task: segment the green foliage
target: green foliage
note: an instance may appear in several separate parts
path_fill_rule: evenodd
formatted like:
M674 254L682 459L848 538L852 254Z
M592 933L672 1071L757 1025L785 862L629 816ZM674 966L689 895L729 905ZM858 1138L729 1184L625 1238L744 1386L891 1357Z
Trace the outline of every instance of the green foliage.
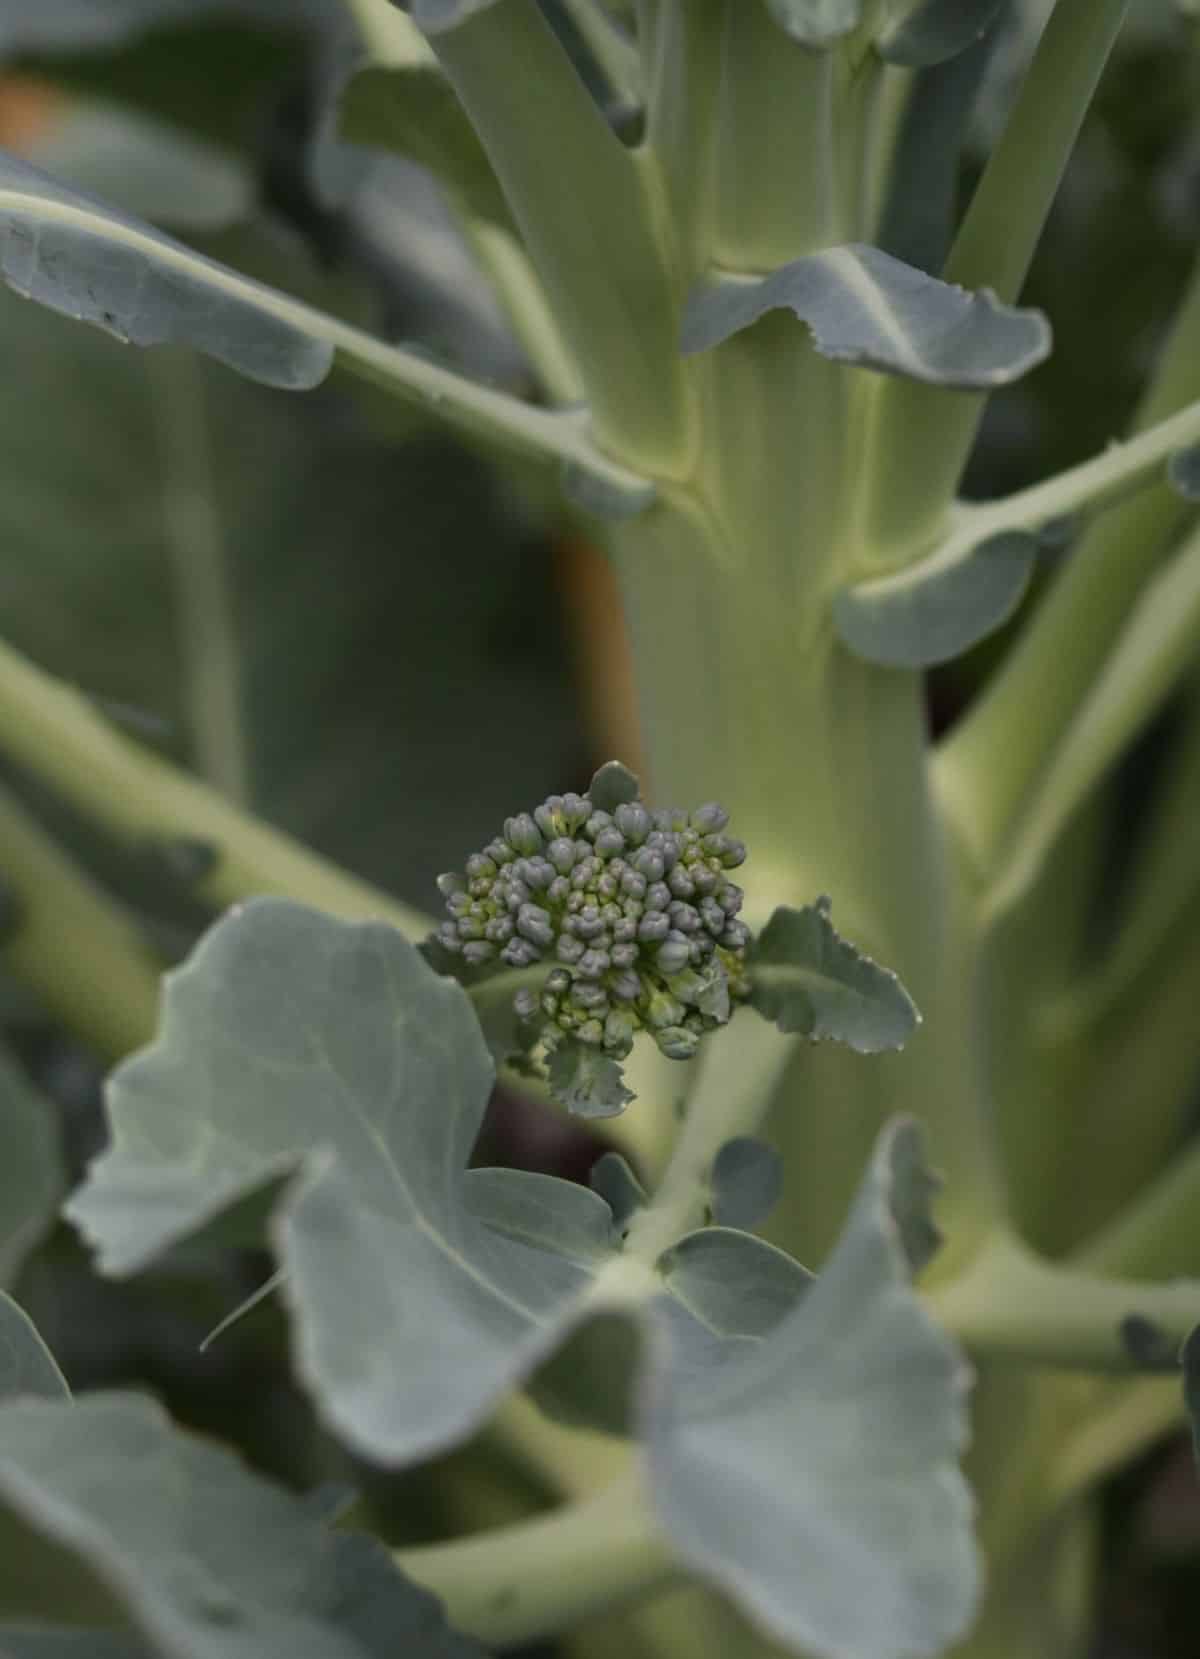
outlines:
M921 1016L895 974L881 967L838 935L830 920L831 900L823 898L801 910L780 907L756 942L750 958L751 1004L786 1033L798 1033L813 1040L835 1039L862 1053L876 1053L904 1046Z
M78 101L0 172L1 327L14 391L1 411L0 873L14 901L0 1005L0 1337L0 1653L7 1659L455 1658L546 1637L560 1659L801 1652L855 1659L1073 1654L1084 1627L1076 1537L1097 1479L1196 1404L1196 1245L1197 701L1200 285L1162 328L1195 242L1172 204L1190 197L1191 29L1147 10L1102 83L1125 0L1055 0L1042 33L997 0L352 0L0 4L0 46ZM568 531L609 556L630 627L647 786L611 762L580 791L598 735L582 734L546 544ZM434 419L508 466L506 486L423 435ZM1066 173L1046 245L1067 274L1020 291ZM105 1086L107 1146L92 1116L98 1068L87 1048L123 1057ZM55 1231L60 1131L78 1184ZM1122 771L1165 717L1159 772ZM318 1484L351 1471L353 1532ZM441 928L391 896L426 902L444 865ZM946 687L975 700L944 736ZM309 1497L249 1472L220 1437ZM350 868L328 864L270 827L288 827Z
M132 1627L135 1654L142 1651L139 1638L170 1659L214 1659L241 1651L269 1654L303 1653L317 1659L384 1659L400 1640L416 1659L465 1659L481 1650L447 1630L432 1598L404 1581L374 1540L329 1531L307 1505L245 1471L228 1452L177 1432L154 1404L133 1394L98 1394L77 1402L19 1399L0 1407L0 1522L10 1534L15 1526L59 1551L59 1573L51 1584L23 1586L29 1603L14 1610L28 1618L60 1615L75 1588L73 1576L102 1586L121 1623Z

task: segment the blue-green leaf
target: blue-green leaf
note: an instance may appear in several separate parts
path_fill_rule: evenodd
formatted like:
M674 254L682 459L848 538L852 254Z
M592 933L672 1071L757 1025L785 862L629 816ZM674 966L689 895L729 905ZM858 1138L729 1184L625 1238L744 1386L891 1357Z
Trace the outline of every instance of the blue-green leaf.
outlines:
M433 1597L404 1580L381 1545L363 1535L331 1532L300 1501L245 1469L224 1448L177 1432L156 1403L135 1394L101 1394L70 1403L24 1399L0 1407L0 1517L77 1562L81 1575L103 1587L161 1659L231 1659L236 1653L269 1659L363 1659L474 1659L479 1647L449 1630ZM65 1583L62 1605L70 1603L70 1584Z
M286 390L311 390L328 375L335 357L478 436L532 454L571 463L642 499L645 481L609 460L592 445L585 419L536 408L437 365L421 352L401 349L199 254L139 220L119 212L9 156L0 156L0 277L17 292L65 315L93 324L124 341L145 347L174 341L205 353L253 380Z
M613 1222L618 1229L624 1228L634 1214L646 1204L648 1195L626 1159L618 1153L609 1151L598 1158L589 1171L589 1184L593 1191L604 1200L611 1213Z
M496 3L496 0L393 0L401 9L409 12L422 30L429 35L436 35L454 29L477 13Z
M968 548L955 548L952 557L937 555L898 572L844 589L834 597L833 616L840 637L860 658L889 667L917 669L951 660L1003 625L1014 614L1029 587L1039 549L1038 537L1026 531L1005 531Z
M613 1214L601 1194L581 1185L539 1173L503 1168L480 1168L466 1171L463 1198L472 1215L496 1232L531 1245L544 1248L582 1263L594 1263L611 1254L614 1247Z
M685 311L681 349L688 355L715 347L777 308L791 309L811 330L815 349L827 357L942 386L983 391L1012 382L1042 360L1050 350L1050 328L1041 313L1002 305L987 291L972 293L938 280L871 246L853 244L806 255L763 277L722 276L695 291Z
M13 1059L0 1050L0 1190L0 1286L11 1282L28 1252L51 1225L63 1182L55 1108L35 1090Z
M613 760L600 767L593 776L587 792L594 809L612 814L618 806L636 801L640 794L640 784L636 776L619 761Z
M70 1390L50 1352L24 1310L4 1292L0 1290L0 1402L22 1395L34 1395L54 1399L69 1398Z
M1175 491L1189 502L1200 502L1200 444L1176 452L1170 456L1167 468L1168 482Z
M862 0L765 0L771 16L792 39L807 47L819 48L832 45L858 27L862 16Z
M876 40L876 49L884 60L892 64L913 68L935 65L955 56L983 38L999 17L1006 0L920 0L888 22Z
M747 1232L717 1225L689 1233L668 1251L658 1265L673 1296L718 1335L737 1338L766 1336L793 1310L812 1282L812 1276L786 1253Z
M493 1066L465 991L437 974L397 932L381 924L348 925L284 901L258 900L232 913L208 933L185 966L168 976L161 1034L153 1046L116 1069L107 1092L113 1140L65 1211L97 1245L104 1271L131 1273L238 1199L292 1170L304 1171L277 1215L276 1236L285 1296L295 1314L299 1371L332 1425L365 1454L399 1463L464 1437L503 1391L555 1340L592 1271L560 1251L550 1254L484 1226L465 1200L466 1167L493 1081ZM583 1189L577 1203L603 1208Z
M547 1073L552 1096L573 1114L586 1118L605 1118L619 1115L634 1097L633 1092L624 1085L622 1066L599 1049L568 1038L557 1045L548 1058Z
M697 1569L726 1586L768 1635L790 1647L866 1659L900 1659L939 1653L965 1632L978 1598L979 1572L971 1532L972 1500L955 1462L965 1440L967 1370L953 1343L935 1326L912 1290L892 1200L897 1159L911 1159L916 1126L901 1122L884 1132L834 1255L798 1304L764 1339L680 1395L659 1391L652 1404L649 1454L655 1500L675 1546Z
M839 935L830 921L830 900L824 897L800 910L779 906L755 943L750 956L751 1005L786 1033L797 1033L813 1040L834 1039L865 1055L903 1048L921 1017L896 974L880 966Z
M746 1229L758 1226L772 1210L780 1195L783 1173L781 1159L771 1146L755 1137L735 1137L721 1147L714 1162L711 1178L713 1218L721 1226Z

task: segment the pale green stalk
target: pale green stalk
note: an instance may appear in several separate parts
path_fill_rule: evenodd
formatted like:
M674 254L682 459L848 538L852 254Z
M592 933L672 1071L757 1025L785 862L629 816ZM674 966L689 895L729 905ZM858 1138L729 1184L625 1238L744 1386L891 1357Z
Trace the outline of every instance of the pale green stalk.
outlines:
M1112 509L1090 527L980 699L942 747L937 760L939 793L981 869L994 866L1032 792L1049 770L1058 745L1088 695L1150 574L1163 560L1195 511L1162 481ZM1200 271L1198 267L1132 428L1138 434L1176 415L1200 395Z
M426 937L432 925L427 917L350 875L291 838L241 811L199 780L190 777L117 731L83 695L37 668L6 645L0 644L0 751L112 835L147 852L179 846L184 855L200 851L191 892L215 906L225 906L257 894L285 895L350 920L376 917L390 922L414 942Z
M647 1495L635 1472L630 1472L597 1496L505 1528L449 1543L402 1550L395 1556L404 1573L440 1598L453 1627L490 1645L507 1647L551 1636L608 1609L617 1609L669 1584L679 1568L650 1511Z
M0 789L0 866L6 891L14 898L18 911L12 931L3 941L4 965L70 1030L105 1060L118 1058L149 1040L155 1027L161 963L133 917L106 895L7 789Z
M1127 10L1129 0L1057 0L1001 139L993 150L942 273L946 280L970 288L989 287L1005 302L1017 298L1102 71ZM935 535L956 492L986 401L895 380L880 393L880 439L871 480L870 544L884 564L905 562Z

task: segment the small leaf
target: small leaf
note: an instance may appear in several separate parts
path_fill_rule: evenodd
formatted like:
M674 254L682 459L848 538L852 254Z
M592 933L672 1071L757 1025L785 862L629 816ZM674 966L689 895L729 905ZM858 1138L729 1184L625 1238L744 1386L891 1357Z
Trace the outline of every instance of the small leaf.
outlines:
M791 1648L865 1659L898 1659L939 1653L964 1633L976 1605L980 1573L971 1533L972 1501L955 1461L966 1439L966 1368L954 1344L933 1323L913 1291L891 1201L897 1152L916 1135L915 1126L904 1122L884 1131L841 1238L820 1276L769 1335L681 1393L662 1386L652 1394L649 1457L655 1499L673 1544L694 1567L726 1587L767 1635Z
M22 1395L34 1395L55 1399L69 1398L70 1390L57 1365L30 1318L17 1303L0 1290L0 1402Z
M987 290L972 294L904 264L877 248L856 243L807 255L762 278L723 276L696 291L686 305L681 348L688 355L715 347L777 308L790 309L811 328L815 349L825 356L940 386L984 390L1010 383L1041 361L1050 351L1049 327L1041 313L1002 305Z
M1155 1373L1173 1373L1178 1369L1180 1361L1179 1342L1152 1321L1137 1313L1126 1316L1121 1322L1120 1329L1121 1340L1132 1362L1139 1370Z
M613 1252L613 1215L601 1195L582 1185L539 1173L503 1168L468 1169L464 1184L464 1200L471 1214L496 1232L583 1263L597 1262Z
M63 1182L55 1107L37 1092L13 1059L0 1050L0 1281L0 1286L12 1282L25 1257L51 1225Z
M606 1152L592 1164L588 1177L590 1186L607 1204L616 1228L623 1229L637 1211L646 1205L647 1194L626 1159L617 1152Z
M916 670L953 659L1002 626L1014 614L1029 587L1039 549L1038 537L1023 530L997 534L967 549L957 549L952 560L936 556L891 575L864 582L837 593L832 607L839 636L861 659L886 666Z
M887 24L876 41L876 49L886 62L909 68L927 67L946 61L983 39L1000 15L1006 0L918 0L917 4Z
M640 784L636 776L619 761L613 760L602 766L593 776L587 793L595 809L612 814L618 806L636 801L640 794Z
M737 1137L725 1143L720 1149L714 1162L711 1178L713 1216L718 1225L751 1230L763 1221L777 1202L782 1188L783 1168L778 1154L766 1143L754 1137Z
M11 156L0 157L0 273L14 291L69 316L95 324L121 340L140 346L177 342L195 346L253 379L284 389L310 389L324 380L333 362L334 346L294 325L272 291L234 274L155 230L90 200Z
M778 907L755 944L750 955L751 1005L786 1033L797 1033L813 1040L834 1039L864 1054L903 1048L921 1017L895 973L881 967L838 935L830 920L830 900L823 898L800 910Z
M862 0L765 0L771 16L790 37L804 46L818 48L832 45L858 27L862 16Z
M76 1560L84 1574L102 1584L162 1659L225 1659L233 1652L305 1655L305 1659L392 1659L400 1652L415 1659L470 1659L481 1654L474 1642L450 1632L433 1597L404 1580L381 1544L363 1535L330 1532L298 1500L245 1469L223 1447L177 1432L157 1404L137 1394L99 1394L73 1403L21 1400L0 1408L0 1513Z
M813 1281L810 1273L784 1252L749 1233L717 1225L691 1232L665 1253L659 1264L670 1293L716 1334L733 1337L766 1336L795 1307Z
M1176 452L1169 457L1167 468L1168 483L1177 493L1189 502L1200 502L1200 444Z
M558 1044L549 1057L547 1067L549 1087L555 1099L573 1114L586 1118L605 1118L619 1115L635 1096L624 1084L620 1064L597 1048L568 1039Z
M470 17L496 3L496 0L393 0L401 9L409 12L419 27L428 35L435 35L446 32L467 21Z

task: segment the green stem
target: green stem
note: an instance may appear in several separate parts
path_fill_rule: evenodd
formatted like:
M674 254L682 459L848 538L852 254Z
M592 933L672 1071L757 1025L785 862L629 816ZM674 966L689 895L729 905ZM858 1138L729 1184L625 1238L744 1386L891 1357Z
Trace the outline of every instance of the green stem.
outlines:
M1128 0L1057 0L1004 131L982 176L943 272L945 279L968 288L989 287L1006 303L1017 299L1077 136L1127 9ZM888 552L887 562L897 563L933 536L958 486L987 400L893 380L881 394L879 464L872 483L871 542Z
M1111 510L1091 526L986 690L941 749L937 761L939 795L982 869L992 866L1034 788L1050 768L1055 749L1088 694L1149 573L1159 564L1195 511L1163 482ZM1133 424L1139 432L1176 415L1200 395L1200 270L1198 266L1155 378Z
M349 919L376 917L389 921L413 941L425 938L432 925L427 917L348 874L283 833L272 829L230 804L210 788L173 767L115 730L82 695L37 668L0 642L0 750L106 830L134 846L177 843L212 848L212 866L199 873L192 888L197 897L221 908L253 894L281 894Z
M1152 1279L1181 1273L1200 1274L1200 1143L1192 1142L1131 1205L1073 1259L1082 1267L1096 1273L1143 1276Z
M597 436L606 448L638 467L666 476L684 476L690 464L692 436L678 337L677 295L659 235L659 212L636 159L612 132L534 0L500 0L432 41L436 52L493 164L566 341L586 385Z
M564 9L612 91L627 110L636 110L642 100L642 77L640 56L637 47L621 30L596 0L564 0Z
M1104 1372L1137 1369L1122 1337L1122 1322L1134 1314L1152 1322L1170 1341L1179 1344L1200 1319L1200 1279L1169 1284L1113 1280L1041 1261L1010 1235L997 1232L964 1273L928 1296L934 1315L974 1354L1062 1368Z
M720 89L722 48L726 24L725 0L663 0L646 26L648 105L643 161L658 170L676 240L681 295L686 294L713 257L713 200L717 146L717 100Z
M240 688L241 675L226 552L206 410L202 365L191 352L171 351L148 353L143 361L160 413L155 425L162 453L163 487L162 514L176 602L177 631L180 641L196 770L231 801L245 805L249 795L249 765L244 738Z
M46 1007L105 1060L117 1058L148 1041L155 1027L161 965L131 918L96 886L7 790L0 790L0 871L6 888L15 894L20 911L14 933L2 944L2 960L19 980L33 990Z
M654 1519L640 1481L631 1472L598 1495L537 1518L456 1542L398 1551L395 1560L405 1573L441 1599L453 1627L488 1644L507 1647L552 1636L606 1610L621 1608L670 1583L678 1568Z
M1150 718L1159 711L1183 672L1191 667L1200 630L1200 535L1197 531L1146 588L1102 672L1058 746L1055 761L1027 808L1015 837L996 870L983 902L985 916L993 920L1031 888L1053 844L1074 812Z
M729 1139L757 1132L768 1112L779 1081L794 1052L798 1039L780 1035L772 1026L744 1010L730 1028L707 1039L695 1084L688 1094L683 1125L660 1184L650 1205L635 1218L626 1241L624 1253L651 1265L686 1232L704 1224L713 1163L721 1146Z
M717 164L713 248L715 261L736 270L764 272L840 239L839 169L835 141L835 107L838 84L837 53L807 51L783 33L760 1L726 0L725 38L716 137Z

